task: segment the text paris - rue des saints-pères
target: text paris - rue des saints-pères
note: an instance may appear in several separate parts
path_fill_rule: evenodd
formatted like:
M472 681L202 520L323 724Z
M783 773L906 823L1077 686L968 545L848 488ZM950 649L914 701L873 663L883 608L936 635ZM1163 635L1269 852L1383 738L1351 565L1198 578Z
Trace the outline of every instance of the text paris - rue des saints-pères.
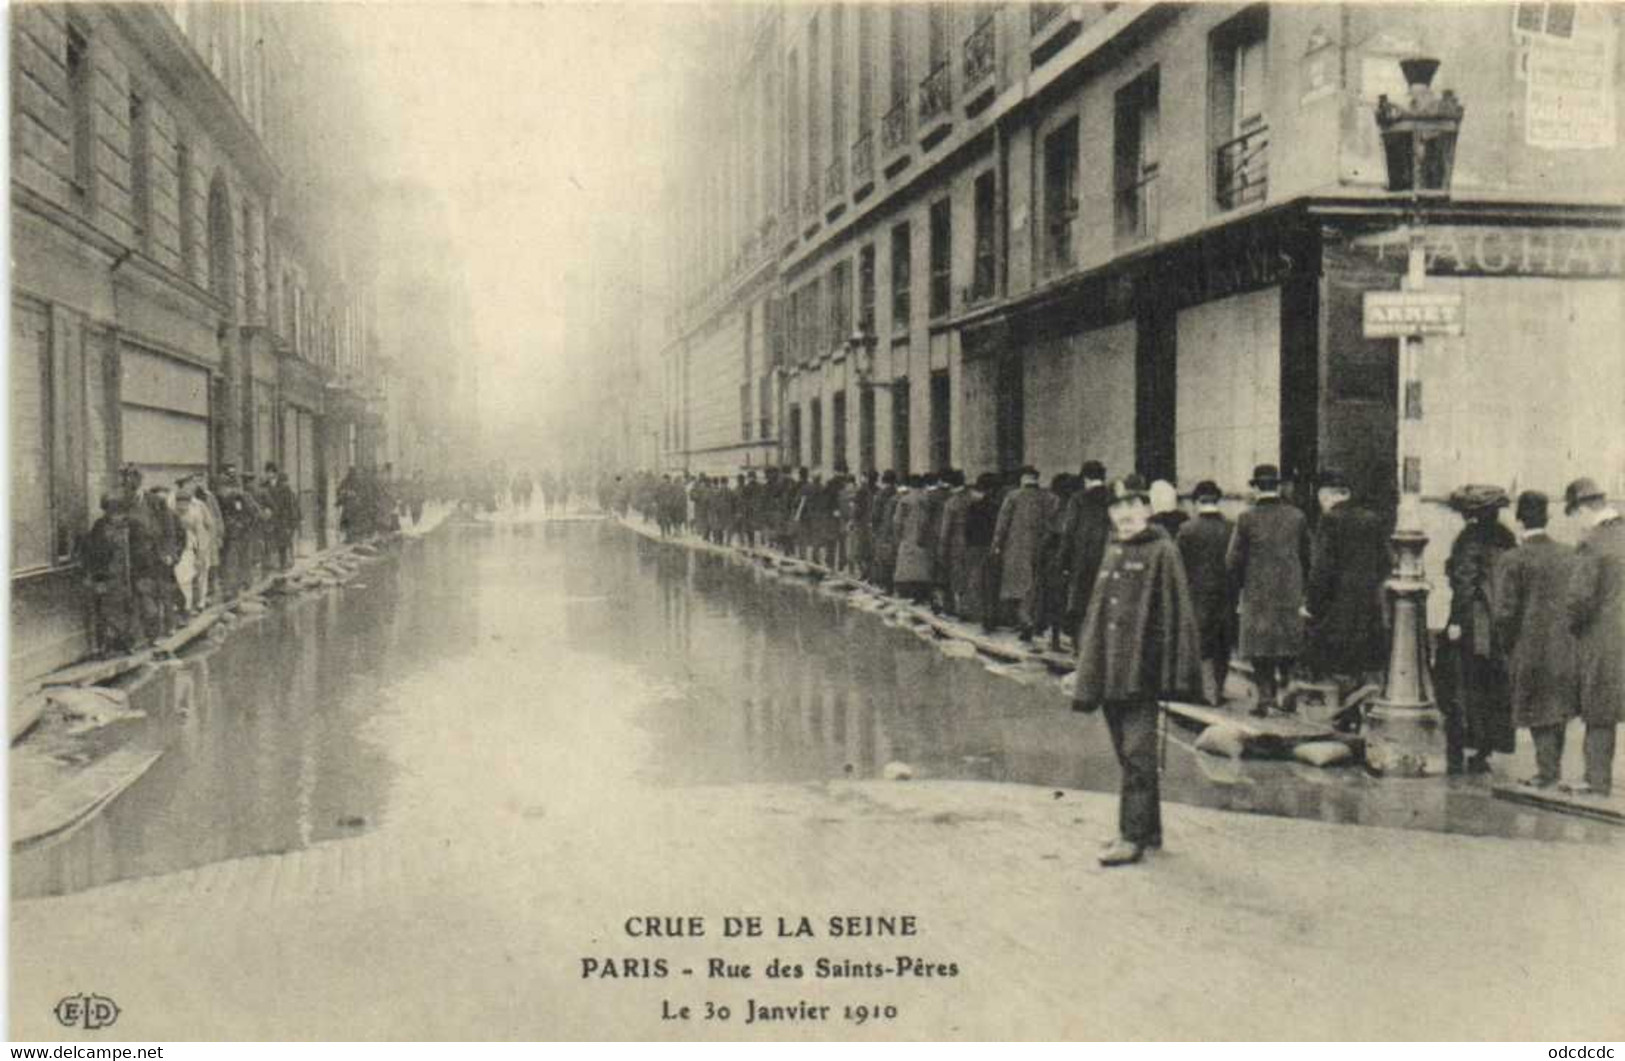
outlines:
M650 946L669 941L715 938L734 940L774 939L779 940L916 938L921 932L915 915L835 915L824 918L801 916L731 916L722 918L718 927L701 916L633 916L621 925L625 936ZM805 964L797 958L773 958L763 969L763 974L774 979L799 979L809 974L816 978L868 977L872 978L957 977L958 965L903 954L885 962L820 957ZM757 974L750 964L714 956L693 967L677 967L666 956L648 955L599 955L580 958L582 979L663 979L674 974L693 975L698 972L710 979L749 979Z

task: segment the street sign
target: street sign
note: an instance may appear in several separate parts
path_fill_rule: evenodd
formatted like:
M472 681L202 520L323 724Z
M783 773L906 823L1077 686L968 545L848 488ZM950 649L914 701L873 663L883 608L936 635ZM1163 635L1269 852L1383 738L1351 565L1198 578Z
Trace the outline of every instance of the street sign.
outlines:
M1458 293L1401 291L1371 291L1364 294L1363 334L1365 338L1392 338L1425 335L1461 336L1464 332L1462 296Z

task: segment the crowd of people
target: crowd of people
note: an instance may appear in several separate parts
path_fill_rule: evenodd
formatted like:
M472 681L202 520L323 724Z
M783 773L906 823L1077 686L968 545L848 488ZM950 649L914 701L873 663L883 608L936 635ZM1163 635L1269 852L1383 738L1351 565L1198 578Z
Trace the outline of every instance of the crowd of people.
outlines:
M218 476L186 475L172 483L143 487L143 471L129 464L119 472L119 487L100 498L101 515L80 541L79 552L91 597L93 650L103 656L124 654L165 637L214 602L234 599L266 573L291 566L301 515L299 498L275 463L267 463L262 474L240 474L233 464L224 464Z
M601 481L598 500L610 512L638 512L667 535L691 532L716 545L775 549L992 631L1011 628L1026 642L1047 638L1051 650L1080 652L1092 606L1113 589L1102 565L1115 542L1110 484L1102 462L1092 460L1044 485L1032 466L1005 475L845 473L823 478L804 469L747 470L733 477L638 472ZM1580 713L1588 722L1586 780L1569 787L1579 791L1610 791L1614 725L1622 712L1621 535L1619 516L1589 479L1570 485L1565 506L1592 530L1577 550L1547 536L1547 498L1527 490L1516 499L1521 542L1496 514L1512 500L1499 487L1465 486L1450 498L1466 522L1447 564L1451 611L1435 660L1451 772L1487 772L1492 754L1511 751L1514 726L1530 727L1540 763L1533 786L1556 785L1564 722ZM1233 519L1220 508L1225 495L1216 482L1199 482L1183 505L1175 486L1159 479L1143 489L1148 531L1165 538L1176 561L1166 581L1188 599L1198 680L1178 692L1221 704L1233 658L1246 660L1256 694L1250 709L1256 717L1295 710L1288 686L1300 677L1336 684L1342 695L1382 682L1389 653L1386 583L1392 571L1391 516L1362 498L1336 470L1321 473L1308 491L1289 497L1277 466L1255 467L1245 508Z

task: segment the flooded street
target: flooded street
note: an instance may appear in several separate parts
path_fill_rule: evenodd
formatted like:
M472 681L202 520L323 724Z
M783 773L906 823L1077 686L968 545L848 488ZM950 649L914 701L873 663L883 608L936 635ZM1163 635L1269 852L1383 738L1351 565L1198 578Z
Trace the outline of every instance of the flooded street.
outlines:
M1118 773L1101 721L1072 713L1053 676L968 658L800 583L592 522L456 525L374 563L348 588L278 606L227 641L167 666L132 697L148 718L128 723L135 741L168 749L152 770L77 834L14 858L13 889L18 897L54 894L381 830L411 830L439 817L506 810L538 815L521 779L540 771L573 771L582 792L607 798L619 784L691 786L877 778L889 763L907 763L915 777L1116 791ZM1174 728L1167 746L1165 799L1197 805L1334 822L1610 844L1616 829L1495 801L1477 780L1378 781L1357 770L1216 758L1191 751L1189 734ZM472 760L454 777L440 760L450 739ZM548 702L563 687L580 688L579 696Z

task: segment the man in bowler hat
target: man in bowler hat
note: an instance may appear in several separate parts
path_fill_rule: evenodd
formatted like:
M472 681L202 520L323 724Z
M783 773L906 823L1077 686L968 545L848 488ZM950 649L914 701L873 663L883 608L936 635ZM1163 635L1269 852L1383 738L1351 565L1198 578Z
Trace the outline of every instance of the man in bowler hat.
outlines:
M1253 471L1254 506L1239 516L1226 559L1233 594L1240 599L1240 651L1252 666L1257 696L1252 715L1262 718L1277 701L1278 686L1291 678L1291 670L1302 649L1304 577L1309 551L1309 533L1303 513L1280 496L1280 472L1274 464L1259 464Z
M1233 643L1234 615L1225 566L1233 525L1220 510L1221 490L1213 480L1202 480L1192 491L1198 514L1179 528L1176 540L1185 569L1196 610L1202 657L1213 673L1214 691L1211 701L1215 706L1222 705Z
M1625 718L1625 521L1594 480L1582 477L1570 483L1565 492L1565 511L1587 528L1570 581L1566 604L1570 629L1578 640L1579 708L1586 725L1584 741L1586 781L1570 787L1573 792L1607 797L1610 793L1618 722Z
M1144 479L1132 474L1111 484L1108 513L1113 529L1080 632L1073 707L1082 712L1103 711L1122 774L1118 837L1103 849L1098 860L1108 868L1137 862L1162 845L1157 738L1161 697L1199 694L1202 686L1200 646L1194 607L1177 547L1167 535L1149 525L1150 505Z

